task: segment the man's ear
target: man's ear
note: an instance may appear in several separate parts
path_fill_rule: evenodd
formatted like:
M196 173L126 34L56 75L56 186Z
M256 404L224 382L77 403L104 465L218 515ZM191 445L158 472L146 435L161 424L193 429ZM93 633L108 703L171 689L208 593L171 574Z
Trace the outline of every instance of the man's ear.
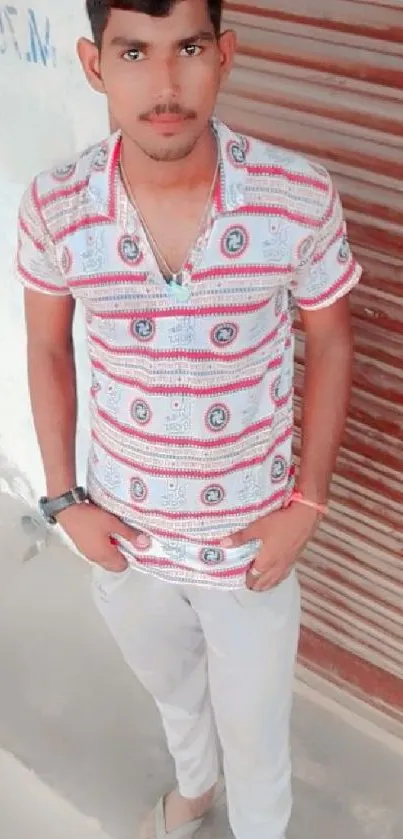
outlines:
M100 71L100 59L99 50L93 42L86 38L82 37L77 41L77 53L87 79L92 88L99 93L104 93L105 91Z
M221 74L221 82L225 81L229 74L232 68L235 56L237 44L237 40L235 32L232 30L227 30L220 34L219 43L220 54Z

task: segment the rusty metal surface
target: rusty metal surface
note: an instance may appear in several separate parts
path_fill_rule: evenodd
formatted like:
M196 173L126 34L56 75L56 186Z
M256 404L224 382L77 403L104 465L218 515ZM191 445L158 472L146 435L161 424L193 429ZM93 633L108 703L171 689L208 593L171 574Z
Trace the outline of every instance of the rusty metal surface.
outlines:
M315 656L320 657L320 638L326 646L327 660L323 655L319 667L335 679L349 680L348 666L342 674L337 672L339 653L349 660L351 675L358 672L357 660L365 664L365 678L354 686L376 702L381 693L379 672L397 681L403 677L403 105L403 2L352 0L281 0L259 0L253 3L229 2L226 7L226 23L238 33L239 49L235 70L220 102L220 115L236 128L303 153L327 166L342 194L352 245L365 270L363 282L351 296L356 344L353 394L350 414L332 490L331 512L300 565L303 588L305 656L315 668ZM296 388L297 448L303 368L303 340L298 334ZM392 704L398 702L391 688Z

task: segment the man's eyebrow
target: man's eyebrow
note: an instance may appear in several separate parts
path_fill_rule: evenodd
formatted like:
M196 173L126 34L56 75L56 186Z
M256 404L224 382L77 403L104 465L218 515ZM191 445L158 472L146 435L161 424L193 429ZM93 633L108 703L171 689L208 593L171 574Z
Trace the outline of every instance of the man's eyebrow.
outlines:
M200 42L207 42L211 43L215 41L215 35L212 31L206 30L199 30L199 31L187 37L183 38L178 42L178 46L185 46L189 44L194 44Z
M134 49L140 50L144 49L148 46L146 42L133 38L128 38L124 36L115 36L111 41L111 46L114 46L127 49L127 50Z

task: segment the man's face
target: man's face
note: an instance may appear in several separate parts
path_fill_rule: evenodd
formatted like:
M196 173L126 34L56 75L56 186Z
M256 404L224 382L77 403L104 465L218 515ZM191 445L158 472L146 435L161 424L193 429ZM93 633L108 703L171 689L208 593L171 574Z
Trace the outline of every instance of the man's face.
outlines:
M85 71L93 87L106 94L112 121L151 159L164 161L182 159L190 153L205 130L214 111L218 91L231 66L234 49L234 35L227 31L217 40L209 15L206 0L178 0L167 17L156 18L137 12L113 9L104 34L100 54L95 46L84 40L80 41L79 52Z

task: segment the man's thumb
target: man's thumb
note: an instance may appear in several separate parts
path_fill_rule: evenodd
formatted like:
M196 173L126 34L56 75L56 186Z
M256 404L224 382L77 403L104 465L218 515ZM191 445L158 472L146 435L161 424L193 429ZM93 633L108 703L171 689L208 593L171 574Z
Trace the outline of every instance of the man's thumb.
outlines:
M231 535L226 537L219 543L222 548L229 548L238 547L251 541L255 538L254 527L253 523L247 527Z
M120 536L126 540L130 542L136 547L143 550L149 547L151 543L150 538L144 533L128 526L122 523L120 523L118 528L116 528L116 533Z

